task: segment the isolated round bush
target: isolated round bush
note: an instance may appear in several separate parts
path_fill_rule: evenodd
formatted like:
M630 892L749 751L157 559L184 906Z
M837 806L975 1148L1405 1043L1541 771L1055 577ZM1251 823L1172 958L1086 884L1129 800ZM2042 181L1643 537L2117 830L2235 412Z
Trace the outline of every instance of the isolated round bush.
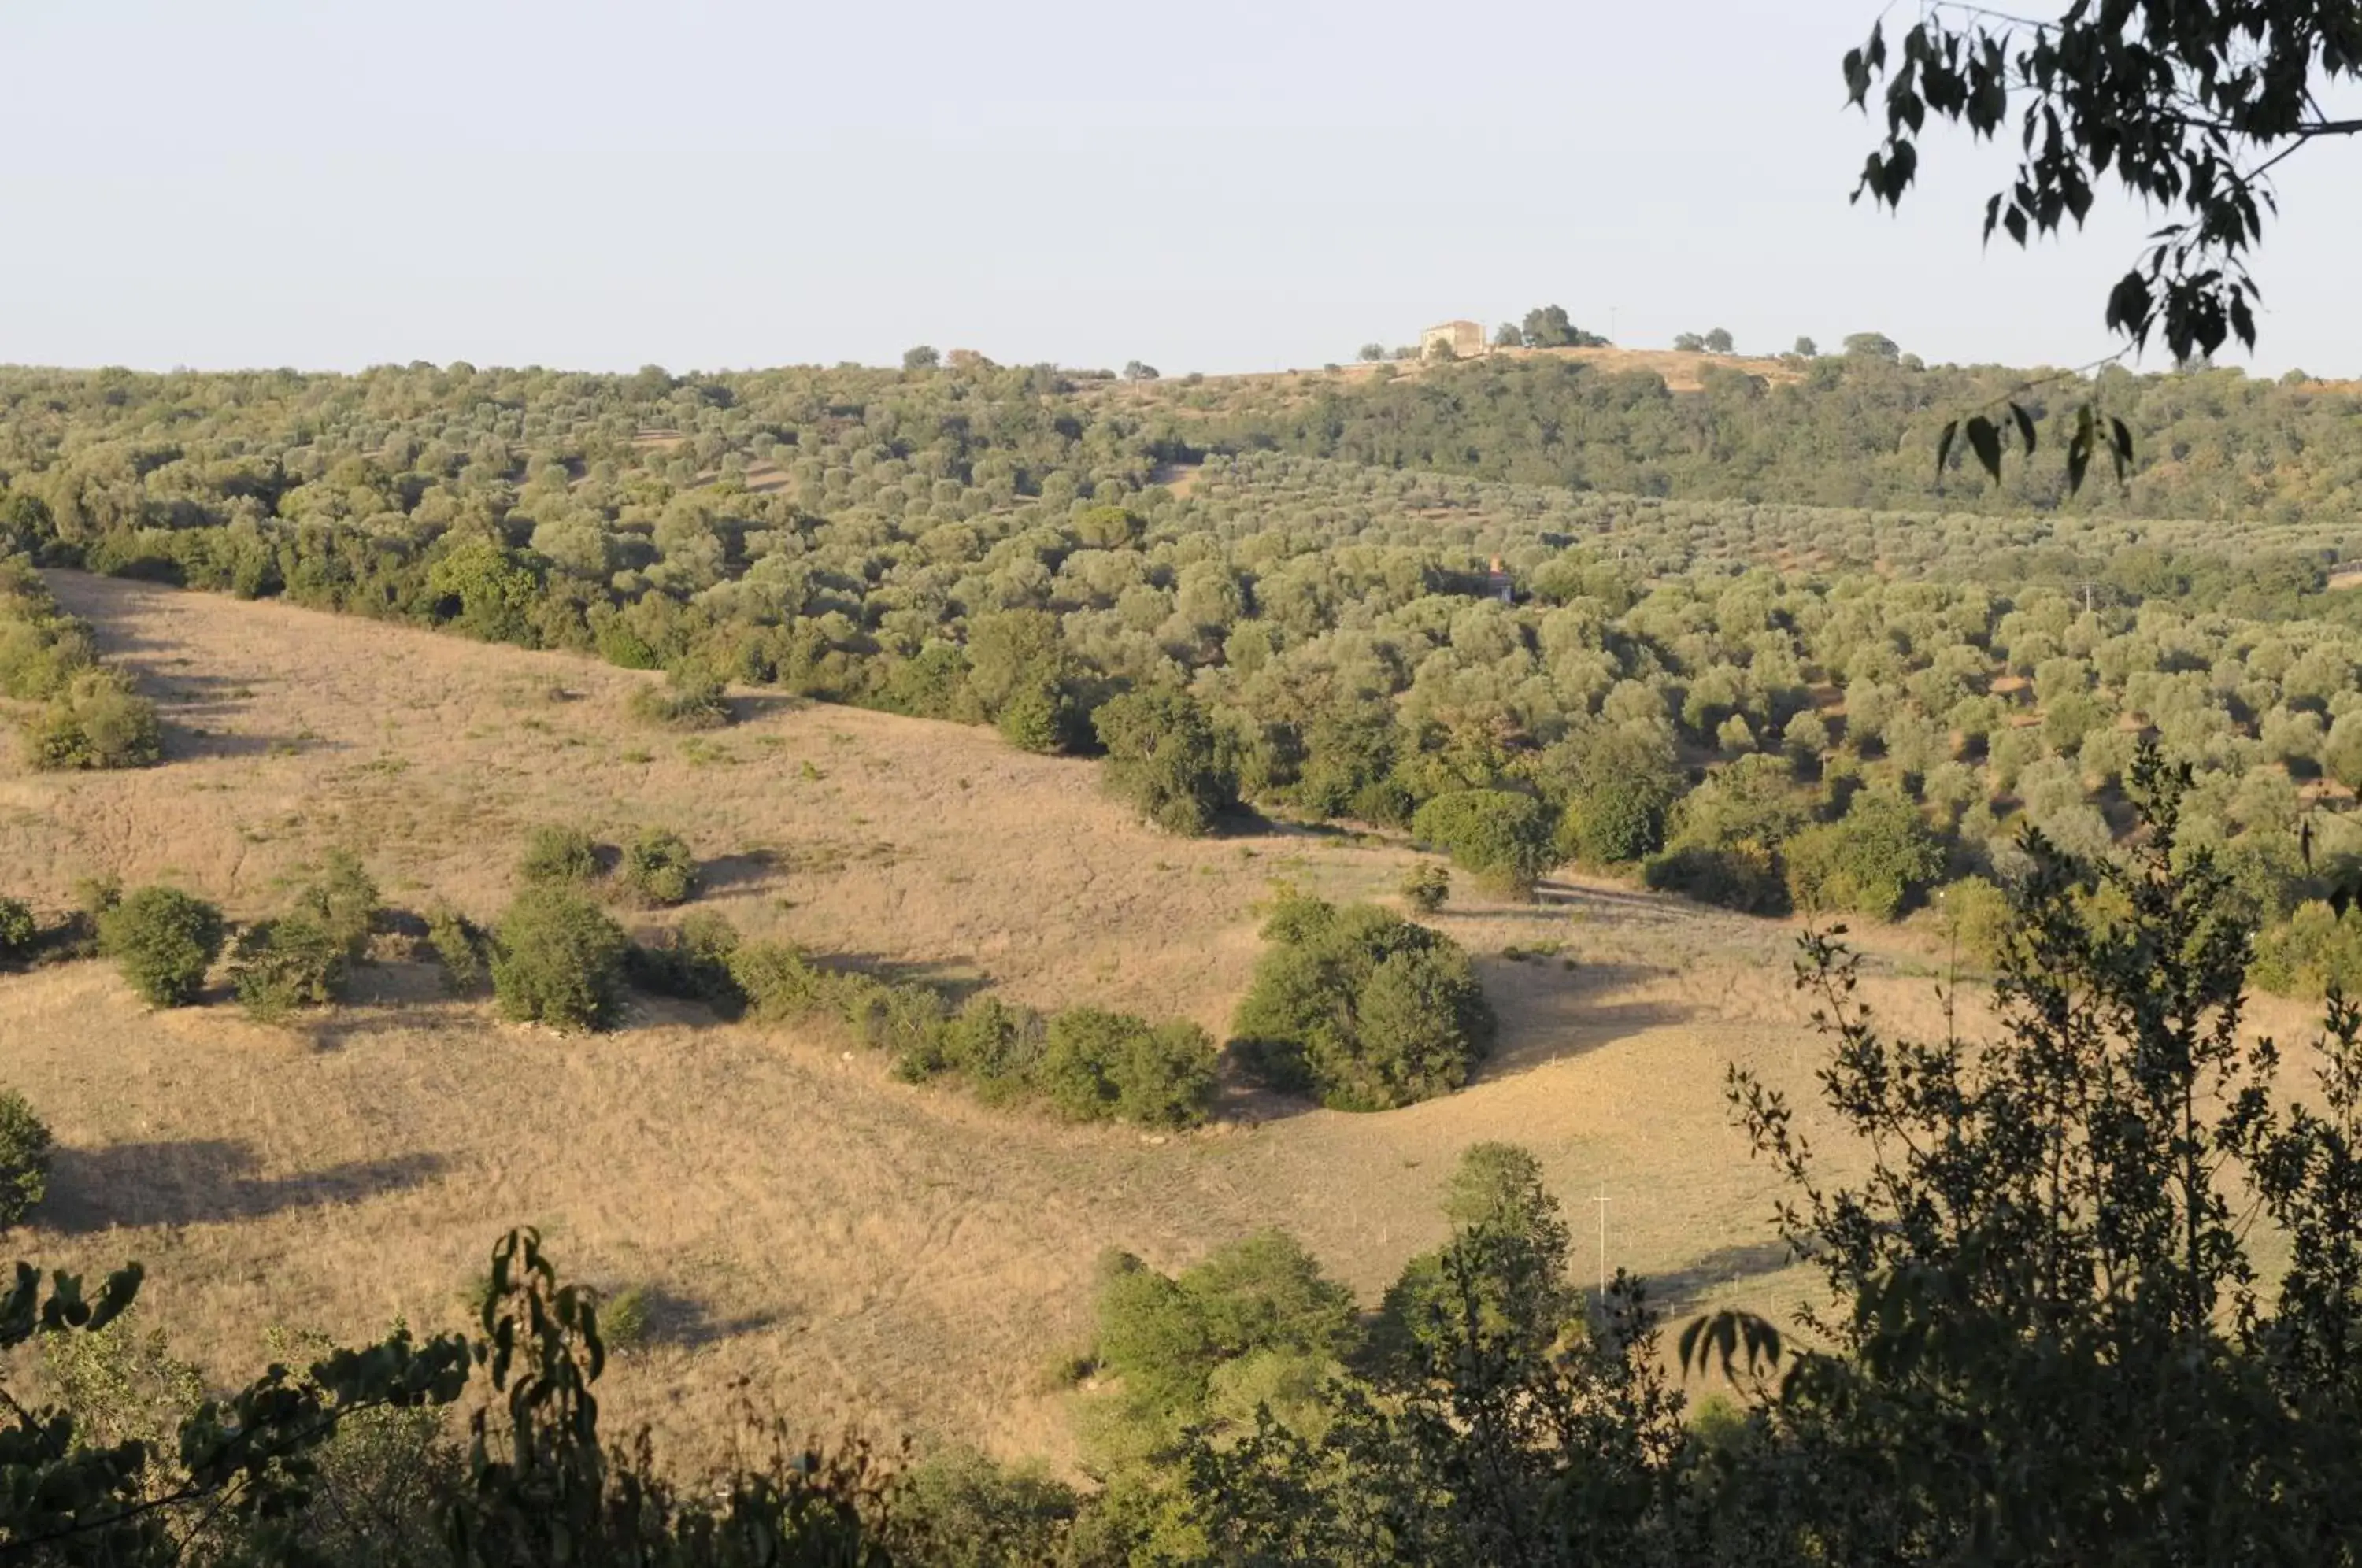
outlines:
M1234 1047L1248 1068L1271 1087L1314 1094L1333 1110L1374 1110L1407 1105L1460 1088L1488 1046L1496 1024L1463 949L1440 933L1372 905L1335 906L1300 896L1285 900L1264 928L1267 945L1233 1021Z
M588 900L561 886L530 888L517 898L498 923L491 966L495 993L505 1016L570 1031L603 1028L612 1023L620 1000L628 940L622 928Z
M157 1007L184 1006L195 1000L225 940L223 916L214 905L171 887L153 886L133 891L98 917L100 951L116 959L122 973L144 1000Z
M29 906L18 900L0 897L0 956L17 957L29 951L39 938L38 924Z
M51 1133L21 1094L14 1090L0 1090L0 1232L19 1224L46 1196L52 1143Z
M698 862L685 841L676 834L657 828L644 831L624 850L618 874L623 885L642 902L656 906L673 906L686 901L697 889Z
M578 828L560 824L540 824L531 831L519 867L520 876L530 884L585 883L596 878L599 869L596 846L588 834Z

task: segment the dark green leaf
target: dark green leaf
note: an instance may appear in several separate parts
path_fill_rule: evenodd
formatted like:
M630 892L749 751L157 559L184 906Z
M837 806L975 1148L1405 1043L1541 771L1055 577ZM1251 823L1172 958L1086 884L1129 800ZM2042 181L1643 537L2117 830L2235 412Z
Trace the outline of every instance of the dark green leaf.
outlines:
M1990 420L1979 414L1968 420L1965 426L1965 435L1977 459L1996 484L2001 480L2001 439L1999 428Z

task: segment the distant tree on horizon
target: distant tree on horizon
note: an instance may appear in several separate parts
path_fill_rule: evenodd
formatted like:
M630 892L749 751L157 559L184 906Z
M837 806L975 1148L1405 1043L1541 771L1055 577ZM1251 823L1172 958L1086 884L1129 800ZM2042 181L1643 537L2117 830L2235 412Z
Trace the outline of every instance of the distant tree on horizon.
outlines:
M1574 325L1563 306L1550 304L1529 312L1523 322L1522 337L1525 347L1540 348L1575 347L1606 347L1606 338L1581 329Z

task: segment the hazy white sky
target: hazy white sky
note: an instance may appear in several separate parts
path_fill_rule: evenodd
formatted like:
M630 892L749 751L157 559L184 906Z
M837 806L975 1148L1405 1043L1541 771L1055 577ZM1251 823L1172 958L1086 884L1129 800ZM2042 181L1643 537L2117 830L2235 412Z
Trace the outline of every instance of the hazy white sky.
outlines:
M1460 315L1492 323L1556 301L1583 326L1642 347L1723 325L1749 350L1880 329L1927 359L2079 364L2114 347L2101 325L2106 286L2136 255L2144 215L2118 208L2065 244L1981 253L1977 232L1994 154L1940 137L1900 218L1846 204L1871 129L1843 107L1838 61L1879 9L1871 0L1397 4L1397 0L1219 0L1157 7L1115 0L5 0L0 27L0 362L336 368L408 360L685 370L845 359L890 362L911 343L974 348L998 359L1221 371L1320 363ZM2256 370L2361 374L2362 146L2323 145L2291 161L2258 271L2267 307Z

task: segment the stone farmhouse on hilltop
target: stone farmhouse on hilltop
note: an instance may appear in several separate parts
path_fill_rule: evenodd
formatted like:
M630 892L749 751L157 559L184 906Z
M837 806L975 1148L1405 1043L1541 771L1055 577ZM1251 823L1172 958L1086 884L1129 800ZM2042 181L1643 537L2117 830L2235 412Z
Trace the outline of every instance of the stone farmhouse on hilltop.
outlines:
M1441 347L1449 349L1452 358L1462 359L1479 357L1488 352L1488 343L1484 327L1476 322L1466 320L1454 320L1424 329L1420 335L1420 352L1422 359L1435 355Z

